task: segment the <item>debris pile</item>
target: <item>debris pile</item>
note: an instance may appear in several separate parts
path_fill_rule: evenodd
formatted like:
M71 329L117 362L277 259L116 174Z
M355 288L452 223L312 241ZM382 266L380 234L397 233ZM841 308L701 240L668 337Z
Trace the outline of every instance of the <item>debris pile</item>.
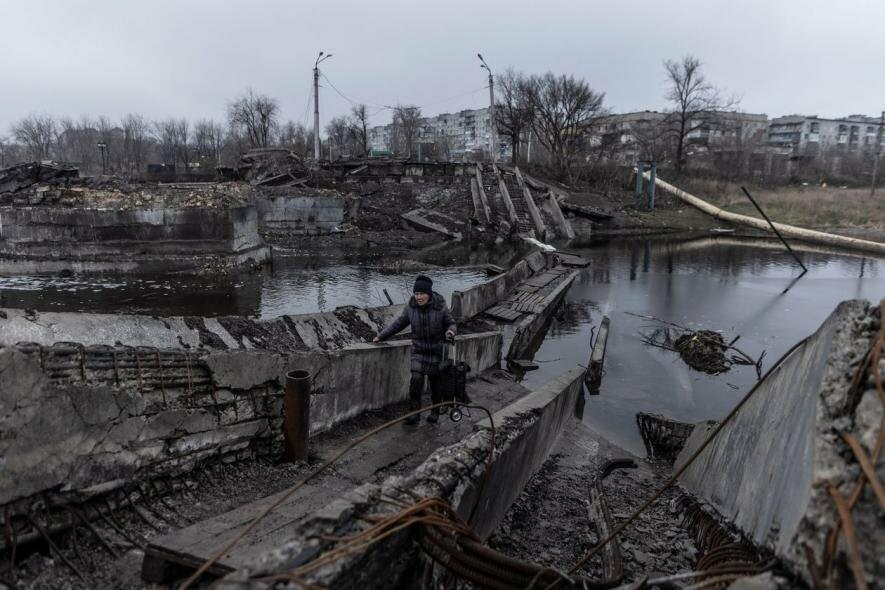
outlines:
M756 360L733 345L741 338L737 336L727 343L721 333L710 330L693 330L675 323L648 316L626 312L631 315L655 322L662 325L650 332L641 334L642 341L647 345L664 349L679 354L683 361L694 369L712 375L716 375L729 371L733 365L743 365L754 366L758 377L761 378L762 365L765 355L764 350Z
M710 374L718 374L729 370L730 364L725 354L727 346L721 334L708 330L700 330L695 332L687 332L677 337L673 343L673 347L687 364L696 370Z
M311 177L309 168L305 164L302 158L290 150L283 148L257 148L249 151L241 156L239 165L234 169L222 169L218 170L225 176L229 176L232 170L235 174L235 179L245 180L256 186L302 186L307 184Z
M681 422L659 414L640 412L636 414L637 425L649 457L666 461L672 465L684 446L686 441L693 431L695 426L691 423Z
M0 195L23 191L37 184L57 186L59 185L66 186L71 178L77 178L79 174L78 169L69 165L51 162L43 163L31 162L13 166L0 170Z
M81 177L77 168L66 164L33 162L0 170L0 206L34 207L39 206L125 209L136 208L217 208L222 209L239 206L246 203L255 193L254 189L246 183L209 183L195 182L151 184L132 182L117 176Z

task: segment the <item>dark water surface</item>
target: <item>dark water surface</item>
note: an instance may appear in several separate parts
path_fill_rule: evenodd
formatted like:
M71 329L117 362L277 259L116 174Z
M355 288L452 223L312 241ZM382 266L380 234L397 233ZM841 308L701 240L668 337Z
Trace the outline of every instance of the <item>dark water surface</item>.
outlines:
M163 316L186 315L204 316L241 315L265 318L333 310L338 306L349 305L371 307L389 304L382 291L385 287L395 303L402 303L410 296L415 276L420 273L430 275L434 281L434 288L449 300L452 292L488 280L487 272L475 266L490 263L508 268L526 252L525 248L506 246L492 250L447 244L442 248L415 252L405 263L401 258L393 259L371 251L346 253L330 252L325 256L275 255L273 268L225 275L192 276L180 275L41 275L0 276L0 307L31 308L40 311L79 311L103 313L136 313ZM418 262L435 266L419 271Z
M736 244L734 239L702 238L691 240L660 239L638 240L614 240L575 251L590 259L592 264L581 272L566 297L564 313L554 321L536 357L541 369L527 374L524 381L531 387L588 360L592 325L597 327L603 315L609 315L611 322L601 395L588 397L583 419L616 443L633 452L645 454L634 416L640 411L664 414L679 420L692 421L722 418L757 379L754 367L736 366L724 374L712 376L690 369L675 353L643 344L639 336L660 325L624 312L648 315L696 329L721 330L726 341L740 335L736 346L756 359L764 351L763 371L799 340L813 332L841 300L859 298L877 301L885 295L885 273L882 262L853 256L799 252L810 272L790 286L801 271L789 255L775 244Z

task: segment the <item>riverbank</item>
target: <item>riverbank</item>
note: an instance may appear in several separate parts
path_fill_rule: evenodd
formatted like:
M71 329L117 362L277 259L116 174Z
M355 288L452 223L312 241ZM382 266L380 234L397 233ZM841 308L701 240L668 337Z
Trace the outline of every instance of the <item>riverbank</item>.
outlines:
M885 192L880 191L878 197L870 195L870 188L852 188L836 186L788 186L771 188L746 185L753 197L773 221L805 228L849 234L855 232L875 236L870 238L876 241L885 241L883 236L876 237L876 231L885 228L885 204L882 197ZM742 184L685 178L673 184L729 212L758 217L758 212L740 188Z
M748 187L751 193L772 221L822 231L885 243L885 205L881 198L870 197L869 189L809 186L791 186L772 188ZM571 222L579 236L590 234L598 237L640 235L657 233L694 232L709 232L724 229L747 236L764 236L768 234L743 227L733 227L688 205L659 188L655 195L655 209L649 212L644 205L637 210L632 190L580 191L570 192L567 197L570 203L607 214L608 219L591 219L570 213ZM684 177L674 180L674 185L729 212L761 218L757 210L742 192L740 184Z

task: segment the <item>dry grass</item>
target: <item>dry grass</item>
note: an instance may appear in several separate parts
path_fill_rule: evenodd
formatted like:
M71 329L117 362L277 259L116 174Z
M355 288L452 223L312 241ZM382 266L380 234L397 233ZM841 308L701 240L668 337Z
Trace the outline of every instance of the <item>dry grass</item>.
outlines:
M808 228L822 229L849 228L872 229L885 229L885 189L879 189L875 197L871 198L869 189L844 189L836 187L803 186L768 189L748 187L749 191L772 220ZM736 213L759 217L756 210L736 184L695 180L685 184L685 190L726 210Z

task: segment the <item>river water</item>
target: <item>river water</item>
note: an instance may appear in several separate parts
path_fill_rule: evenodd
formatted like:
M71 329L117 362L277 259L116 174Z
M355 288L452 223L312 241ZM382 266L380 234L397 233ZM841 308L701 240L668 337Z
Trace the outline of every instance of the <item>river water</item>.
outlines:
M40 311L77 311L107 313L132 313L165 316L191 315L198 316L238 315L265 318L332 310L343 305L375 307L389 304L382 290L386 288L394 303L403 303L410 294L415 276L420 273L433 276L435 289L449 300L452 292L488 280L488 276L482 265L491 263L507 268L525 254L525 248L508 245L491 251L466 245L447 244L443 247L414 252L414 258L392 260L377 252L329 252L323 256L275 255L273 268L258 271L219 275L194 276L182 275L27 275L0 277L0 307L31 308Z
M721 331L726 341L741 336L735 345L755 359L764 352L764 371L795 343L814 331L842 299L864 298L876 302L885 295L885 269L883 262L850 255L798 252L809 272L797 280L801 270L779 244L768 242L740 242L732 238L703 238L691 239L623 239L600 242L575 251L592 261L589 267L582 270L566 296L565 312L553 324L535 357L540 369L526 374L524 382L531 387L588 360L591 330L607 314L611 322L602 384L599 396L588 396L583 419L616 444L642 456L645 451L634 419L638 411L663 414L679 420L692 421L722 418L757 380L756 369L737 365L724 374L712 376L691 369L674 353L644 344L641 338L661 324L631 314L651 316L694 329Z
M571 250L591 260L568 292L563 312L553 322L536 356L540 369L527 373L523 381L531 388L588 360L591 332L605 314L611 322L601 395L589 397L583 418L612 441L635 453L645 453L634 420L638 411L659 413L684 421L722 418L757 379L753 367L735 366L727 373L711 376L690 369L673 353L643 344L641 336L657 327L656 323L630 314L652 316L692 328L720 330L727 341L739 336L737 346L755 359L764 352L764 370L794 343L814 331L840 300L855 298L877 301L885 295L885 272L881 262L852 255L799 251L810 272L796 281L801 270L779 244L722 237L670 238L600 240ZM238 274L223 278L202 277L36 276L0 277L0 306L52 310L144 313L155 315L245 315L263 317L331 310L340 305L377 306L387 303L381 290L386 288L396 303L408 296L416 271L379 256L357 254L327 257L276 257L273 271ZM463 246L449 246L416 254L422 261L449 266L428 271L443 296L488 279L482 268L462 266L492 263L507 267L524 253L518 249L478 250Z

